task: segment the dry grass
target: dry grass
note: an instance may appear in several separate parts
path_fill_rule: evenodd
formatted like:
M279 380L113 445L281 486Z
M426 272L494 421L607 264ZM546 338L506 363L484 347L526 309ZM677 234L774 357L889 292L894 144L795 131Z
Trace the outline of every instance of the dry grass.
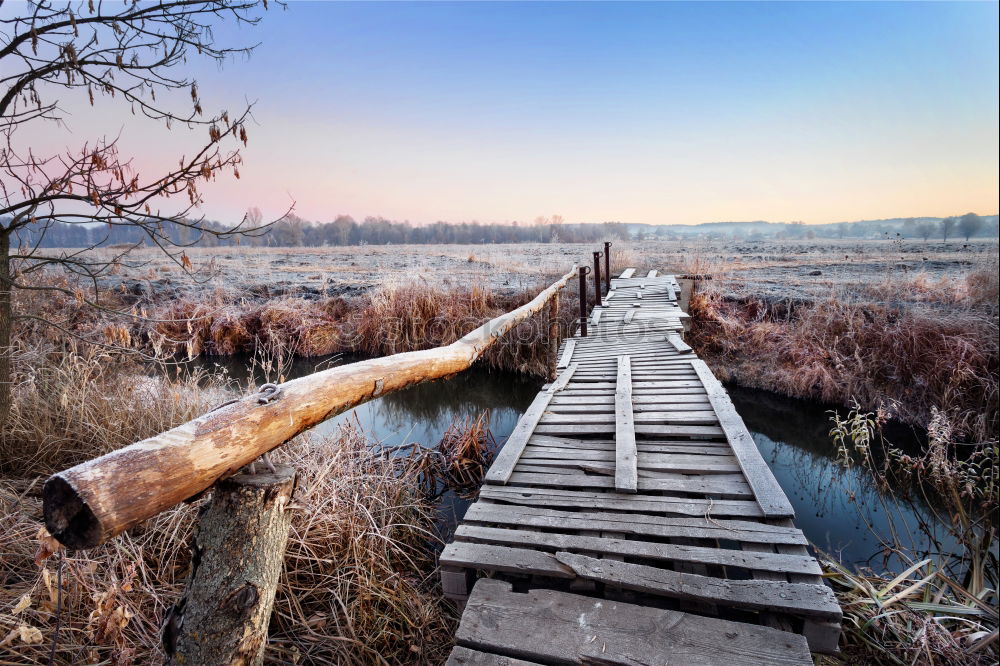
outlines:
M729 298L725 286L714 281L691 297L691 313L694 319L692 344L722 379L791 396L847 405L853 398L866 408L884 407L900 420L924 426L930 422L933 408L946 413L960 436L979 442L998 437L998 370L1000 366L996 293L981 287L997 280L995 271L989 279L974 273L962 290L935 286L936 303L950 302L949 308L921 309L901 301L914 293L906 283L896 286L896 306L873 304L855 294L851 299L837 293L824 300L808 302L769 302L751 297ZM871 286L885 294L885 286Z
M43 347L24 351L16 358L11 413L0 433L0 474L23 476L46 473L72 465L151 436L195 417L223 399L224 391L219 382L199 374L184 374L172 380L164 374L151 376L129 356L110 353L90 346L70 344L64 352Z
M138 322L130 333L134 340L146 339L157 353L182 353L190 357L201 355L254 354L263 346L278 346L295 355L311 357L345 352L371 356L382 356L450 344L487 321L529 302L539 290L499 291L476 287L431 288L418 282L389 282L351 301L339 297L322 300L284 298L255 303L220 302L215 294L202 301L183 299L168 302L155 312L156 323ZM543 376L546 372L548 329L547 315L541 314L517 326L485 354L484 361L491 367ZM578 306L577 295L571 290L565 290L559 328L566 336Z
M866 413L856 407L844 418L834 412L831 434L838 448L838 461L845 466L859 465L881 492L873 497L893 496L912 504L915 500L939 513L938 521L952 537L948 546L931 552L914 552L902 544L911 530L922 529L904 518L893 504L880 499L871 506L863 499L857 505L860 516L882 542L883 551L910 565L898 574L879 574L867 569L852 571L827 555L820 558L845 613L842 646L846 660L859 663L980 665L996 663L998 616L997 605L1000 576L995 552L997 531L994 514L1000 490L997 444L978 447L971 454L957 455L951 424L943 413L937 411L928 429L929 443L923 454L905 454L883 439L881 427L885 420L885 413ZM881 514L890 528L876 531L869 517Z
M266 656L269 663L329 664L334 663L373 664L441 663L450 647L455 618L437 590L434 558L429 545L435 540L432 508L418 491L417 468L407 459L390 457L372 450L373 444L354 426L344 427L335 438L317 440L302 438L280 450L276 458L295 466L301 475L295 503L302 506L293 519L284 572L277 592ZM62 579L63 610L56 663L144 664L162 661L158 630L165 610L180 597L189 562L188 545L199 504L177 506L99 548L64 556ZM54 630L58 574L56 556L37 562L40 501L23 491L24 485L0 481L0 552L4 553L0 567L0 661L7 663L45 662Z

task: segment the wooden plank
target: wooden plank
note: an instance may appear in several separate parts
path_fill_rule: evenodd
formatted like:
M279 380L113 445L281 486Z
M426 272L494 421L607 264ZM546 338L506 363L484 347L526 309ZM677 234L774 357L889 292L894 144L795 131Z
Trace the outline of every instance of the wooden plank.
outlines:
M615 473L615 488L619 492L637 493L637 457L632 406L632 385L630 356L625 355L618 357L618 374L615 395L615 412L614 416L616 452Z
M660 491L715 495L731 498L739 498L752 497L752 492L741 475L717 475L691 476L678 474L668 478L638 478L638 491ZM614 489L613 479L598 476L589 475L557 474L521 472L515 469L510 475L508 483L517 485L606 489Z
M493 483L504 484L508 482L513 472L514 467L535 428L546 409L555 392L543 391L538 394L532 403L519 420L517 425L498 454L484 478L484 483Z
M489 652L500 652L543 663L580 665L635 666L641 664L697 666L732 666L736 664L752 664L766 666L811 666L812 662L805 640L798 635L773 629L718 619L690 616L677 611L657 609L542 589L515 595L510 584L495 580L480 580L475 586L456 634L459 645Z
M653 278L657 277L658 273L658 269L653 269L648 272L646 277L649 278Z
M684 342L680 336L676 334L668 334L667 337L668 342L681 354L688 354L692 352L692 348Z
M581 578L619 585L624 588L681 599L712 602L737 608L768 611L778 610L796 615L821 618L825 620L840 621L842 612L831 589L825 585L803 584L761 580L730 580L666 570L654 567L611 560L604 560L566 552L557 552L555 558L563 565L569 567Z
M591 323L596 326L599 323L604 310L603 308L594 308L592 314Z
M623 271L619 277L621 279L627 279L632 277L637 270L634 268L628 268Z
M714 411L651 411L634 413L634 410L629 410L632 414L628 423L632 442L634 442L634 426L638 424L688 424L717 425L718 421ZM586 412L579 411L566 413L553 410L547 411L540 423L545 425L562 424L574 424L585 425L589 424L602 425L614 423L616 427L616 434L619 423L619 409L617 406L614 413Z
M623 321L624 324L629 324L633 320L635 313L635 309L626 311Z
M496 486L483 486L480 493L481 500L519 504L524 506L543 507L580 508L595 510L610 510L622 512L646 512L690 516L737 517L758 517L763 515L756 502L744 500L716 500L662 496L634 495L624 496L613 493L596 492L565 489L523 488Z
M613 289L607 293L604 297L605 302L612 299L616 294L616 291Z
M575 550L596 553L648 558L652 560L699 563L739 567L747 569L774 572L794 572L817 575L822 571L815 559L808 556L753 552L699 546L656 543L628 539L585 536L466 525L460 525L454 534L457 540L515 546L542 547L551 550Z
M539 662L531 662L523 660L457 646L453 649L445 666L540 666Z
M807 541L801 531L793 528L780 528L770 525L742 520L718 519L707 517L672 518L635 513L626 514L597 511L565 511L533 506L492 504L483 502L475 502L467 512L464 522L477 522L557 529L564 531L573 530L604 530L626 534L673 538L680 537L704 539L724 539L752 543L781 543L793 545L807 545Z
M634 409L649 408L664 409L668 406L673 406L685 409L692 409L698 406L710 404L705 393L696 394L633 395L633 401ZM561 405L585 405L589 406L606 405L614 405L614 397L610 394L598 394L591 396L569 396L562 393L554 397L552 404Z
M442 566L449 566L497 571L509 573L540 574L558 578L571 579L576 577L571 568L559 564L552 555L539 551L464 542L453 542L444 547L438 560Z
M578 365L574 363L564 370L551 385L548 389L549 394L555 394L564 389L577 371Z
M765 515L773 518L794 516L794 510L775 478L761 456L749 432L737 412L724 388L711 372L707 365L701 359L693 359L692 364L704 384L706 391L728 440L750 486Z
M702 437L723 436L724 432L721 427L710 425L657 425L635 424L634 429L636 435L663 437ZM578 424L540 423L535 427L535 432L539 434L571 436L580 435L609 434L614 430L610 425L595 424L585 425Z
M573 356L576 343L572 338L566 341L562 355L557 365L557 369L568 367Z

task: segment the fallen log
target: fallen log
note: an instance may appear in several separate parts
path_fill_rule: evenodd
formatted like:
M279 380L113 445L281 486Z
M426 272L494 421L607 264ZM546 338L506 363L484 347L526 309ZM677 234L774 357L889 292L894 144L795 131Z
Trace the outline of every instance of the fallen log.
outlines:
M195 495L306 430L338 414L378 396L422 382L447 377L467 369L493 343L519 323L542 309L577 272L575 267L525 305L492 320L450 345L374 359L334 368L286 382L280 388L247 397L207 413L176 428L52 475L43 486L44 517L49 533L70 549L91 548L135 525Z

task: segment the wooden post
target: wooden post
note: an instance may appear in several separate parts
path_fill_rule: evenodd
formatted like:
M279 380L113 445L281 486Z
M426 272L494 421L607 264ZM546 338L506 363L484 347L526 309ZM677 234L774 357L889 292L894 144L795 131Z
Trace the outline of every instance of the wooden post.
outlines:
M549 328L548 332L549 344L549 381L555 381L557 374L559 340L559 295L558 293L550 300L549 307Z
M162 634L164 649L171 664L198 664L203 666L262 665L268 626L278 581L281 574L291 518L290 506L296 482L295 469L278 465L274 473L235 475L216 484L210 503L200 518L194 543L190 578L183 597L170 611L165 621Z
M580 309L580 337L587 337L587 294L586 275L589 268L582 265L579 269L579 287Z

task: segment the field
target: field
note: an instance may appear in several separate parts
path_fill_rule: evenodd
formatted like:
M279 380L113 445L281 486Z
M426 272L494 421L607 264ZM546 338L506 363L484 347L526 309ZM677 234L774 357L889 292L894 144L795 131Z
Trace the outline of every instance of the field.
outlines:
M262 285L272 294L337 295L352 294L395 281L412 281L432 285L474 284L501 289L516 289L538 285L549 276L563 273L573 264L593 266L592 252L603 248L597 244L551 244L495 245L402 245L314 248L194 248L187 250L203 288L232 289L249 297L260 297ZM760 295L775 298L825 297L831 288L842 288L917 276L934 281L943 277L960 278L997 255L997 240L976 240L969 243L907 240L842 241L815 239L811 240L726 241L648 241L616 242L611 249L615 265L658 269L664 272L705 274L722 273ZM123 269L114 282L123 282L132 289L164 295L197 289L180 267L154 250L138 250L128 256L140 266Z
M695 277L690 342L718 375L733 382L792 395L894 416L930 430L937 449L900 465L900 473L940 486L958 500L955 515L974 516L957 538L982 537L982 510L996 503L997 367L997 242L951 243L799 240L615 243L612 272L631 266ZM150 250L134 252L102 286L114 293L111 303L148 316L124 322L87 311L71 298L25 298L17 303L22 312L69 314L73 334L143 350L191 355L253 353L316 355L342 351L381 355L449 343L485 320L521 304L575 263L590 265L596 245L527 244L510 245L188 249L194 276ZM197 504L168 511L136 532L85 554L65 554L61 589L50 545L39 532L39 484L48 473L184 422L223 400L235 388L219 378L150 379L129 355L91 347L27 320L16 335L14 409L0 439L0 552L7 553L0 568L0 656L14 663L43 659L55 630L56 589L66 592L56 663L144 663L159 656L157 629L165 609L178 597L189 561L186 546ZM272 662L440 663L450 644L456 613L441 597L428 541L432 512L418 488L422 462L391 460L373 452L361 433L349 431L330 441L300 440L281 454L305 470L302 502L313 509L295 520L289 551L294 562L279 588L268 658ZM913 634L907 625L880 626L863 591L881 582L835 571L857 623L899 636L896 655L909 660L931 635L965 662L960 642L968 631ZM515 341L506 340L486 359L492 366L539 375L546 371L546 326L528 326ZM988 444L973 468L953 461L957 441ZM847 655L871 657L865 629L848 633ZM578 304L573 281L563 299L561 326L569 332ZM346 548L342 534L356 533L360 548ZM924 480L919 469L932 469L937 476ZM335 449L344 453L330 457L315 453ZM295 590L317 589L307 600Z

